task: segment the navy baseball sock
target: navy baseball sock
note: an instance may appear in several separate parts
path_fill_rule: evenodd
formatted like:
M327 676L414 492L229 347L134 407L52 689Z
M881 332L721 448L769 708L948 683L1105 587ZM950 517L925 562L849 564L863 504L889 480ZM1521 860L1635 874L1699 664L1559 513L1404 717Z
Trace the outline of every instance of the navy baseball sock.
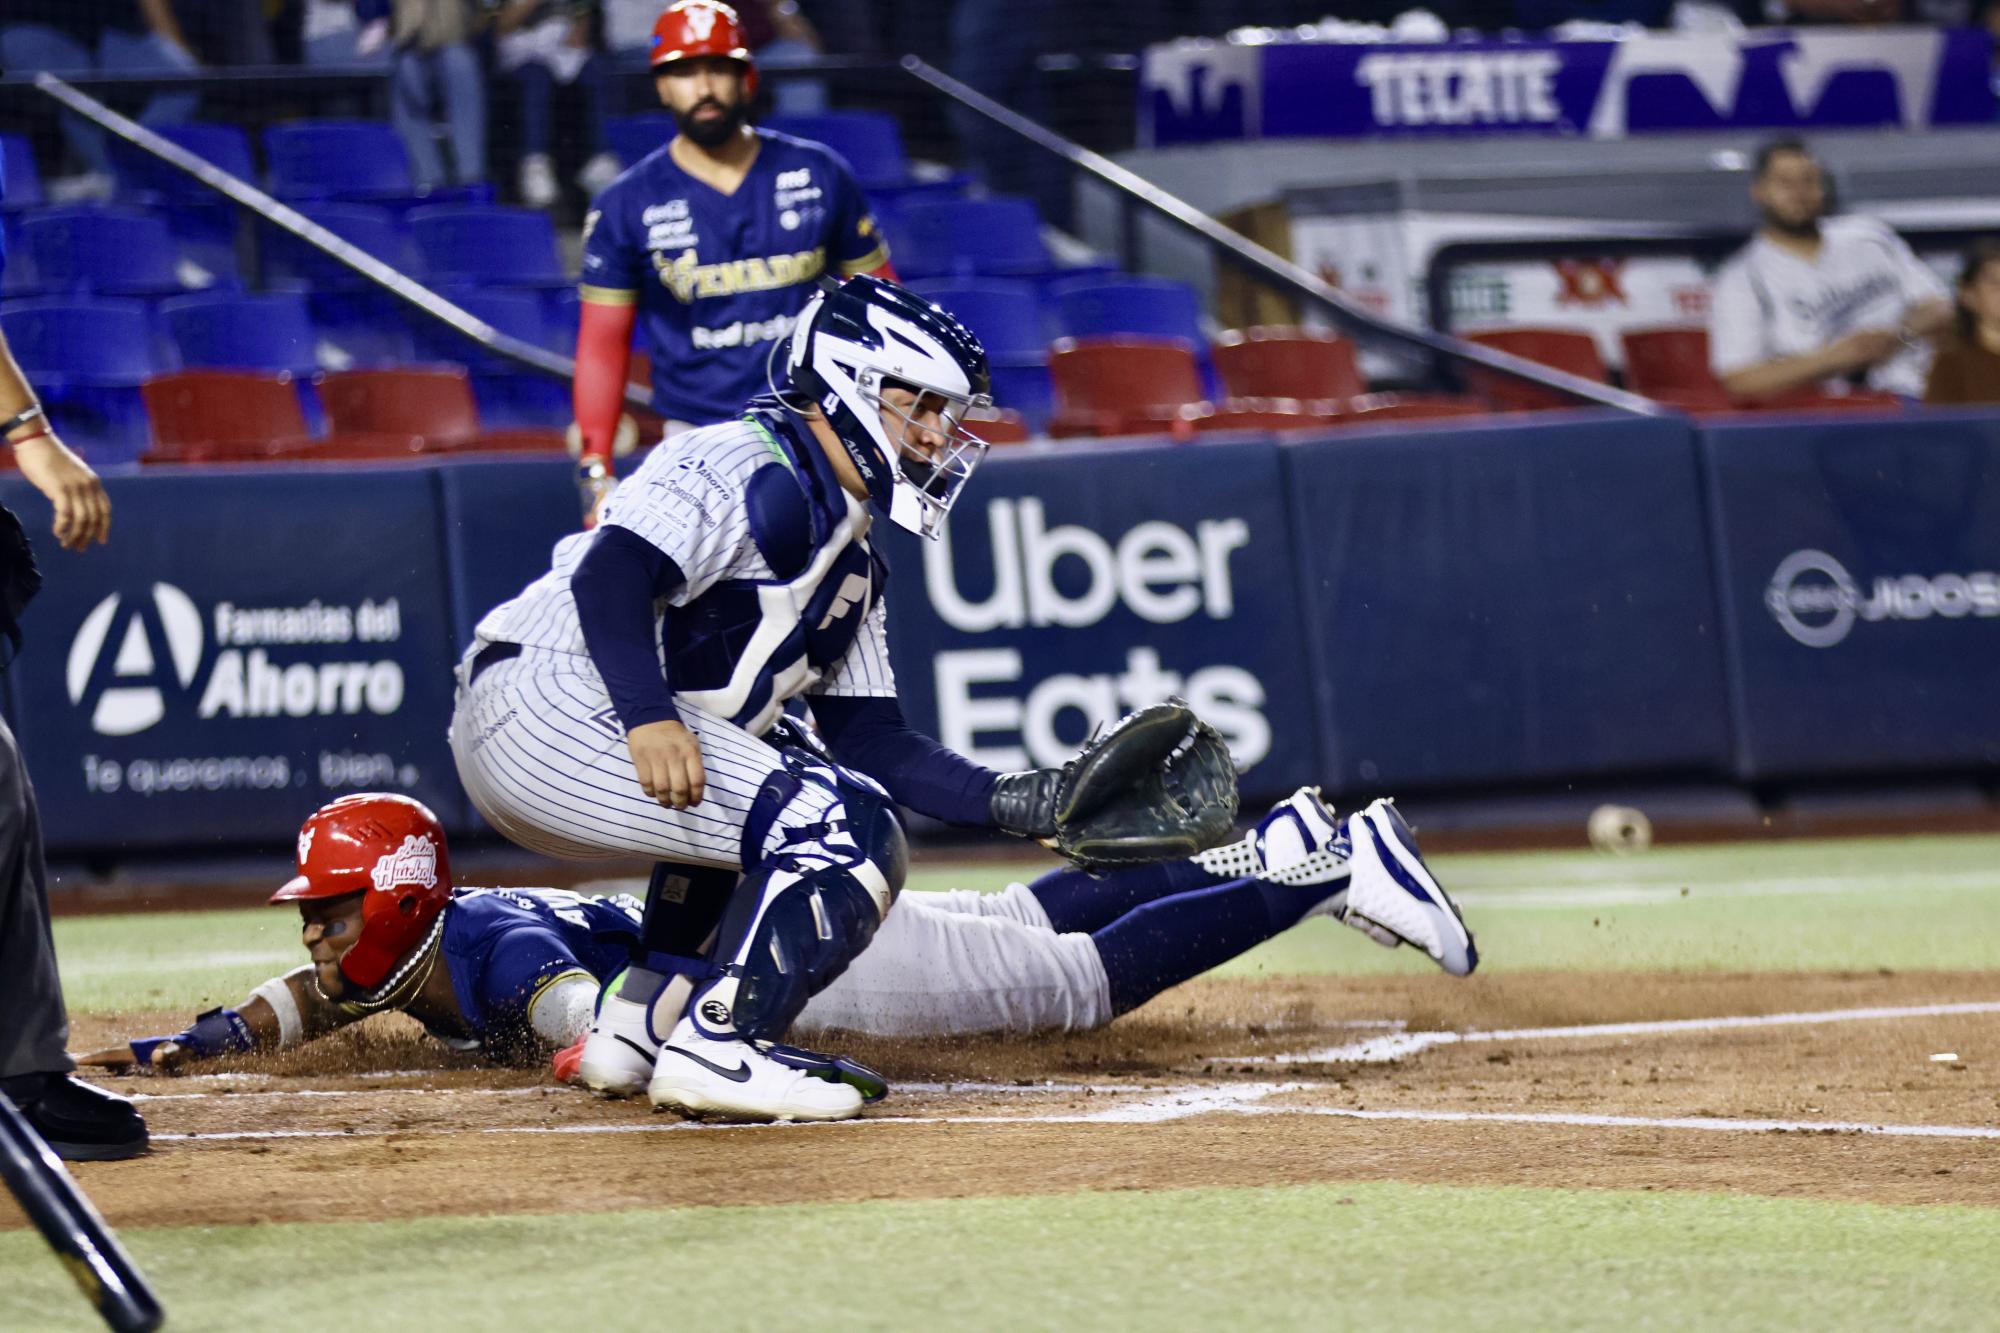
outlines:
M1296 924L1322 897L1307 889L1269 884L1255 879L1239 879L1149 902L1092 933L1105 969L1114 1013L1125 1013L1166 989L1221 964Z
M1058 869L1041 876L1028 886L1059 933L1090 932L1105 927L1137 908L1160 899L1226 883L1226 878L1211 872L1192 860L1178 860L1112 871L1098 878L1073 868Z

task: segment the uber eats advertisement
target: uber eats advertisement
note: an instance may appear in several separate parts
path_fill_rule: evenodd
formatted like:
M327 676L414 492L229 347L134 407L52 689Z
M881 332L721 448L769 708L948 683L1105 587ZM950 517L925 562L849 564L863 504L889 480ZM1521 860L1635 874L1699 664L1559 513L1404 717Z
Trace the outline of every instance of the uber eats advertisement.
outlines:
M426 472L325 473L302 487L298 476L142 476L107 480L114 516L110 543L79 555L61 552L46 535L48 504L16 480L0 491L32 532L45 586L23 617L25 650L8 672L15 728L33 778L48 843L176 846L278 837L318 805L349 790L380 789L410 794L453 822L461 803L446 741L453 661L433 481Z
M1180 695L1221 732L1240 768L1246 798L1278 793L1314 778L1316 744L1276 446L1240 444L1101 449L1084 465L1074 450L1043 456L990 456L953 510L943 538L933 543L897 534L890 541L889 619L899 694L914 724L981 763L1004 770L1062 763L1097 725L1170 695Z

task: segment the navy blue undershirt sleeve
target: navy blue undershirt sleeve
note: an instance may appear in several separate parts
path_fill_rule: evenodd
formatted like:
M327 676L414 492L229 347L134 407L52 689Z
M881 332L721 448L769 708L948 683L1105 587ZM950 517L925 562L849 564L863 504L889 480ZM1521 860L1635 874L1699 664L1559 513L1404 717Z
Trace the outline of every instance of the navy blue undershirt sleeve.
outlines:
M999 774L970 761L910 727L894 697L814 696L810 702L821 735L834 759L877 780L898 804L947 823L991 828L990 798Z
M572 575L570 586L586 646L627 733L648 723L679 720L670 683L660 665L654 600L671 594L685 582L681 569L665 553L634 533L616 526L601 527Z

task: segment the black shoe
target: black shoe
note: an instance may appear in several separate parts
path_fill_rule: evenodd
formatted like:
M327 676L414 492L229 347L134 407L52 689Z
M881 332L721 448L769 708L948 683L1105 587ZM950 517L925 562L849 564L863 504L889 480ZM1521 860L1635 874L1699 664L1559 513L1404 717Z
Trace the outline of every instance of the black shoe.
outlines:
M148 1152L148 1132L142 1116L129 1100L80 1081L65 1073L29 1075L5 1080L0 1086L60 1158L70 1161L105 1161L131 1159Z

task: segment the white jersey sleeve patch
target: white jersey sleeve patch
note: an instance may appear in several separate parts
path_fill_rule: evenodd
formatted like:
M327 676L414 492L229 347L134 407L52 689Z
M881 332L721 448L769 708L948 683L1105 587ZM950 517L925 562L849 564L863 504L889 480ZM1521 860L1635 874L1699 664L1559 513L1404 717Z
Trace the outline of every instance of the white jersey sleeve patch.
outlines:
M752 541L745 493L749 476L767 461L767 446L747 423L728 423L722 428L692 432L660 445L633 476L619 486L603 517L606 524L627 529L665 553L680 570L686 582L671 600L685 605L724 577L744 574L746 562L763 567Z

